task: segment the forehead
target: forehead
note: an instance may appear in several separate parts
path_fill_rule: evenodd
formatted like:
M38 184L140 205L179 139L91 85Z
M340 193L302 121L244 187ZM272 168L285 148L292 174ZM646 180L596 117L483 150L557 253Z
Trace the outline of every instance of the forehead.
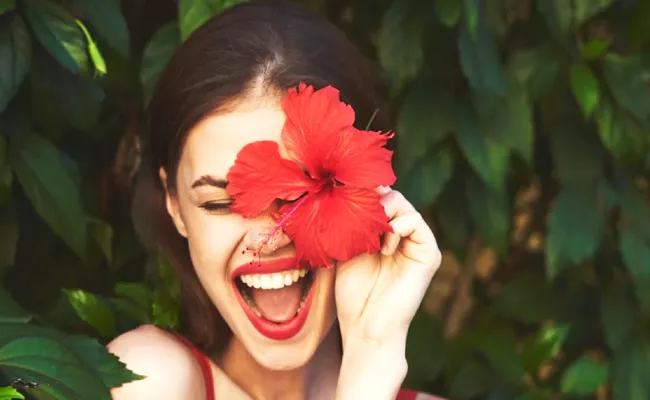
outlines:
M244 146L252 142L264 140L270 140L280 143L281 152L284 152L280 140L283 125L286 117L279 104L266 104L253 107L239 107L231 111L207 117L193 128L188 135L181 157L178 170L180 181L194 180L203 175L213 175L219 178L225 178L229 170L234 163L238 153Z

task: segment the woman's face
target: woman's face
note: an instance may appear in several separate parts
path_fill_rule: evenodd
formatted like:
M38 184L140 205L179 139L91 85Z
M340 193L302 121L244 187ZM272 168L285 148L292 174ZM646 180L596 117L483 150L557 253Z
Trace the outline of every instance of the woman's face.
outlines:
M269 140L277 142L286 157L286 152L281 141L281 133L285 117L277 98L242 102L231 111L206 118L190 132L182 152L178 169L176 195L167 197L167 207L180 234L187 237L192 261L200 282L236 337L262 366L271 369L291 369L304 365L311 357L333 323L335 317L334 290L334 269L309 269L304 265L297 265L295 258L296 253L293 243L282 233L260 251L255 251L273 227L273 221L267 212L255 218L244 218L228 209L231 199L224 188L227 174L242 147L254 141Z

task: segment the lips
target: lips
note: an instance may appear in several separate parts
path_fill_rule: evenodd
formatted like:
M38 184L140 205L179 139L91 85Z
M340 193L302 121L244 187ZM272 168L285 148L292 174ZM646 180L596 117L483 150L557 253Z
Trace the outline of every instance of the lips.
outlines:
M270 261L255 261L241 265L232 273L232 283L234 292L245 314L255 328L264 336L273 340L286 340L292 338L301 330L305 323L312 303L313 293L313 279L314 275L308 265L298 265L297 258L284 258Z

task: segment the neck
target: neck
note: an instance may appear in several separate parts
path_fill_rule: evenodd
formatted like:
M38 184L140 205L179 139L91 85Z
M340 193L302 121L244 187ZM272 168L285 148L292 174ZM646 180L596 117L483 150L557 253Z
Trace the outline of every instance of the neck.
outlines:
M274 400L278 399L299 400L319 398L333 399L341 361L341 351L338 336L338 327L335 325L326 336L309 362L305 365L292 370L274 370L263 367L256 361L237 338L233 337L223 355L222 364L223 372L239 387L255 400Z

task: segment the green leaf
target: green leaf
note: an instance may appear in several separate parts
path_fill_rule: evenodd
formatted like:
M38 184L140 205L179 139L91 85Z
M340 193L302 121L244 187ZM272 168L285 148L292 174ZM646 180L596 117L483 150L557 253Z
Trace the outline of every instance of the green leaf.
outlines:
M556 397L552 390L545 388L535 388L530 391L519 396L514 399L516 400L554 400Z
M407 381L410 387L424 387L435 380L443 366L446 353L446 348L447 344L443 335L443 327L440 320L422 311L418 311L412 321L409 330L406 347L406 357L409 367L409 371Z
M470 32L466 29L461 29L458 43L460 55L460 62L463 72L469 83L475 90L501 96L505 96L507 92L507 85L505 77L502 70L497 48L492 36L483 23L479 21L477 28L476 39L472 38Z
M106 63L97 45L83 23L82 21L76 20L75 21L82 31L86 39L87 44L88 52L95 68L96 72L103 76L107 73Z
M5 203L11 198L13 179L13 170L9 162L8 146L5 136L0 135L0 205ZM2 256L0 253L0 271L2 268ZM2 217L0 217L0 227L2 224Z
M537 333L527 339L522 348L521 357L524 365L525 371L534 376L538 375L540 366L545 362L556 357L560 351L564 341L569 331L568 325L543 325Z
M152 306L152 294L148 287L142 283L118 282L115 287L115 293L119 298L112 299L113 304L122 312L139 322L144 324L151 322Z
M23 309L16 303L8 292L0 288L0 323L27 322L31 320L32 316L28 312Z
M86 51L86 44L84 35L72 16L60 5L48 0L25 0L25 15L35 35L48 52L62 65L74 73L82 73L88 71L88 55Z
M598 13L602 11L611 5L615 0L574 0L573 4L575 24L579 25Z
M472 38L476 38L479 21L479 13L480 9L479 0L463 0L463 8L465 20L465 25Z
M104 221L94 218L89 218L88 225L89 232L91 236L100 248L109 264L112 264L112 259L113 229L111 225Z
M548 277L553 279L566 267L584 262L593 255L600 243L608 213L614 203L614 195L609 187L602 183L576 181L565 183L550 210L546 239L546 269Z
M395 0L385 13L381 23L378 39L378 55L381 66L385 69L394 91L398 91L408 82L417 76L424 65L424 55L423 44L428 23L424 17L423 13L416 7L416 3L408 0Z
M0 0L0 15L1 15L6 12L11 11L15 9L15 0Z
M450 389L450 398L461 400L471 399L477 396L484 394L492 388L495 382L494 373L486 366L474 360L467 360L452 381Z
M475 171L487 185L493 188L501 188L504 186L509 159L509 148L492 137L487 135L482 131L481 126L476 116L467 103L461 103L457 106L456 113L457 118L456 122L458 127L457 134L457 139L460 146L468 161Z
M211 7L214 14L219 13L225 10L226 9L238 4L245 3L249 0L207 0Z
M423 158L431 149L445 138L455 128L455 121L453 115L453 102L450 101L452 94L443 88L427 83L412 86L414 87L408 93L400 110L397 123L397 146L399 150L398 160L398 173L405 175L409 173L415 162Z
M179 322L180 282L176 277L169 261L160 254L156 261L158 271L161 279L157 284L154 290L153 295L152 307L153 323L158 326L175 328Z
M612 153L617 160L629 163L642 163L650 146L650 141L649 136L644 128L636 121L617 107L606 102L601 102L596 112L596 123L599 135L603 143Z
M454 161L453 156L448 149L444 149L430 154L419 160L412 169L407 178L403 192L405 196L416 209L422 210L430 205L442 191L452 175L454 166Z
M643 120L650 115L650 89L647 83L647 72L640 54L629 58L623 57L613 54L609 54L604 58L603 69L605 80L616 101L624 108L630 112L638 119Z
M121 2L118 0L75 0L75 4L84 11L84 16L110 46L123 56L129 56L129 33L126 21L121 11Z
M86 260L87 232L84 213L80 199L79 191L70 172L62 163L62 156L54 145L45 139L34 134L25 133L23 137L12 142L11 149L11 161L20 184L37 212L51 228L82 260Z
M472 333L477 344L477 348L486 358L492 367L498 374L500 378L505 380L512 385L520 384L524 376L524 369L519 355L517 351L517 341L512 331L508 328L501 326L497 328L480 329Z
M447 27L451 28L457 25L459 21L461 15L462 7L460 0L434 0L434 5L436 13L441 23Z
M563 120L554 127L551 139L551 147L555 169L561 181L591 181L603 175L604 152L601 144L597 137L590 130L586 130L582 124L577 124L567 120ZM576 151L576 149L581 149L581 151Z
M39 382L38 390L60 399L102 399L111 400L107 389L99 379L90 372L70 350L55 340L41 337L24 337L12 341L0 348L0 366L7 377L11 380L19 377L25 380Z
M178 14L179 21L180 37L183 42L191 35L191 33L195 30L209 19L212 15L212 10L211 6L207 0L179 0L178 5L179 9Z
M2 273L4 269L14 265L19 235L18 222L15 210L8 208L2 208L0 211L0 278L2 278Z
M638 334L638 335L625 343L622 347L615 352L612 365L612 398L619 400L640 400L650 398L650 380L647 379L650 374L650 343L647 335Z
M592 39L582 46L581 50L581 54L583 59L588 61L596 59L604 55L609 48L611 44L611 39Z
M476 176L473 175L467 178L467 186L466 193L469 195L467 200L470 207L469 211L478 229L479 234L485 243L494 248L499 255L505 255L507 250L510 236L511 216L511 210L508 195L504 188L498 189L489 187Z
M589 67L585 65L573 65L570 70L570 77L571 87L574 95L583 112L583 115L587 118L591 115L599 103L600 95L600 87L597 79Z
M434 208L437 221L441 230L444 234L442 240L442 244L447 248L452 250L459 259L463 260L467 245L474 234L472 221L468 212L466 189L465 174L457 168L450 180L440 195Z
M607 383L609 371L607 365L599 364L585 358L580 358L573 362L563 374L561 384L561 391L565 394L586 395L593 394L602 385Z
M602 324L605 340L610 349L615 350L624 345L631 336L635 325L636 315L636 308L632 292L628 289L627 285L622 278L618 277L617 279L613 279L609 282L603 292L601 308L602 312Z
M116 326L115 319L110 309L104 304L100 300L96 295L78 289L76 290L64 290L69 302L75 310L79 317L98 331L103 337L112 337L116 332Z
M15 389L12 387L0 387L0 400L26 399L25 398L25 397Z
M569 32L573 22L573 8L564 0L547 0L543 1L538 1L537 4L538 9L545 19L551 34L560 37L567 35Z
M512 281L507 283L503 289L502 293L495 299L490 308L493 313L502 317L511 318L526 324L540 324L554 317L559 308L557 297L542 275L535 272L529 271L520 274Z
M18 90L29 70L32 56L32 50L31 39L27 28L23 20L17 13L4 18L0 27L0 112L3 111Z
M530 100L536 100L548 92L554 85L559 74L560 68L559 62L550 49L546 47L539 47L521 51L514 54L508 62L506 67L508 76L526 87L526 91Z
M148 105L152 95L155 86L162 72L180 43L180 38L177 24L173 23L169 23L161 27L154 35L144 50L141 70L140 73L140 80L142 85L144 105Z

